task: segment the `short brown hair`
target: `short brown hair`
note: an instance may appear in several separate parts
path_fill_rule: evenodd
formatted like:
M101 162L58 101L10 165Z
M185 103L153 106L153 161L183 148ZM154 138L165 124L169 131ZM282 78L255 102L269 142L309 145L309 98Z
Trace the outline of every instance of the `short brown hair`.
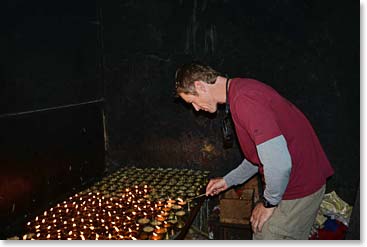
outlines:
M175 79L176 84L175 85L177 95L181 93L197 95L197 93L195 89L194 82L200 80L205 82L209 84L214 84L218 76L221 74L209 66L196 62L188 64L185 64L181 66L176 70Z

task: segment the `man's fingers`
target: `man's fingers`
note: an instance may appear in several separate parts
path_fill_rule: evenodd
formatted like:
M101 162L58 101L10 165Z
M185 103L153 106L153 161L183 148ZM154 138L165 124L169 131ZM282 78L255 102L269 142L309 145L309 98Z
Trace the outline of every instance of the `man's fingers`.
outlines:
M262 228L264 224L264 222L259 222L258 227L258 231L261 232L262 230Z
M210 180L206 188L206 195L210 195L212 196L217 194L224 190L226 186L224 180L221 178L217 179L214 179Z
M252 229L254 233L257 233L257 221L252 221L254 222L251 222Z
M210 181L207 186L206 193L207 194L213 195L213 193L216 193L214 191L218 190L218 185L219 181L217 180L210 180Z
M207 186L206 190L206 194L212 194L213 186L215 183L215 181L211 180L210 181Z

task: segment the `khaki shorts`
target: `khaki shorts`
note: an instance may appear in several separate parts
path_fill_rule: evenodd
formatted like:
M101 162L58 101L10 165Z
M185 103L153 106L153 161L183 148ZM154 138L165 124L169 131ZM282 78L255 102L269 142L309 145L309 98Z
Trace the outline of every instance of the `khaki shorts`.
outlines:
M316 192L308 196L299 199L291 200L282 200L271 217L263 226L262 231L252 235L254 240L283 240L287 239L298 240L304 240L308 239L311 228L314 222L325 192L325 185Z

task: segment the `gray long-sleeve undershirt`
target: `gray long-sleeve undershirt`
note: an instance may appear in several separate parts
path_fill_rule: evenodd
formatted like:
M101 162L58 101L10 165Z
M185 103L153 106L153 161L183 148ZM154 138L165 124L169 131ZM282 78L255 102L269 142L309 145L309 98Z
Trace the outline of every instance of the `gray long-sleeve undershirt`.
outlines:
M286 141L283 135L280 135L265 142L257 146L257 149L260 160L264 168L264 175L266 183L266 188L264 192L264 197L272 204L277 205L281 200L288 183L292 164ZM223 177L228 187L243 183L253 176L258 171L258 167L250 163L248 160L244 159L239 166Z

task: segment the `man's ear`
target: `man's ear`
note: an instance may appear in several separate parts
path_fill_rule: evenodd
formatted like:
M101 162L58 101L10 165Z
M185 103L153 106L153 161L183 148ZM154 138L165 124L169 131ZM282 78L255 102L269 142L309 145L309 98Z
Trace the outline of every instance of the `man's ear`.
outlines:
M196 91L201 92L206 92L207 89L205 84L206 84L205 82L201 81L194 81L194 83Z

